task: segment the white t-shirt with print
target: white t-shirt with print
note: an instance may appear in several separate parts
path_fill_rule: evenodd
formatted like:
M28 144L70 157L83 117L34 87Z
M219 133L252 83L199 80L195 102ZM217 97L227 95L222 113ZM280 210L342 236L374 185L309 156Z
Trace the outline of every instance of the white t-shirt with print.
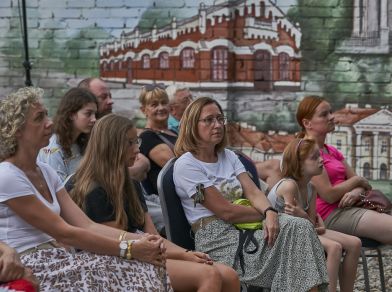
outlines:
M217 162L213 163L209 163L203 162L197 159L189 152L185 153L175 162L173 175L176 191L180 198L187 218L190 223L194 223L199 219L208 216L215 215L210 211L199 203L194 206L194 201L192 197L196 194L198 185L203 183L204 189L214 185L222 195L230 202L242 197L243 191L240 182L237 178L238 175L246 171L243 165L235 153L230 150L226 149L219 153Z
M36 163L40 168L46 181L52 196L53 202L49 202L43 197L26 176L24 172L13 164L8 162L0 162L0 241L1 241L16 249L19 253L46 242L53 240L52 237L37 229L22 219L9 208L6 202L11 199L31 195L36 196L47 207L56 214L60 214L60 207L57 199L56 194L62 187L62 182L54 170L47 164L39 162ZM31 206L25 206L26 210Z

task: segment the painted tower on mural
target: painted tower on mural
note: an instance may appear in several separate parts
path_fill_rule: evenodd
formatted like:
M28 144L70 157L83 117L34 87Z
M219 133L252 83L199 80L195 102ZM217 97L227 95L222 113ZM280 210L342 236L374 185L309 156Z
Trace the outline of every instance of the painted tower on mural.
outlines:
M106 80L124 83L143 84L154 82L162 82L166 84L176 83L192 88L210 88L214 89L239 88L262 92L281 91L300 91L300 66L301 54L300 50L301 34L300 29L288 20L283 12L272 1L248 0L237 0L235 1L216 1L214 5L208 7L200 3L198 13L192 17L181 19L172 18L171 24L159 28L155 24L151 30L142 33L137 26L132 32L124 32L118 40L102 44L100 48L100 76Z
M358 0L354 0L353 15L353 30L350 38L344 41L338 52L354 53L359 54L388 54L392 53L392 1L388 0L374 0L370 1Z

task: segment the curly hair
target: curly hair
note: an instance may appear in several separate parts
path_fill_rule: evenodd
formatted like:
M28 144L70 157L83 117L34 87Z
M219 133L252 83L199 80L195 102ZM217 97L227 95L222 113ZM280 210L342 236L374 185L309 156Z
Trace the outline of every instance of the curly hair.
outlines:
M24 87L9 95L4 99L0 101L0 162L12 156L16 153L18 146L16 136L17 131L21 129L26 124L26 118L30 108L35 106L37 104L42 104L43 102L42 98L44 93L43 89L32 87Z
M73 141L72 133L73 125L72 116L87 104L90 103L95 103L98 108L98 103L96 97L89 91L85 89L81 88L70 88L61 99L57 112L54 118L54 131L58 137L59 143L63 149L64 153L66 157L72 157L71 145L76 142L79 147L81 153L85 153L84 152L88 139L88 135L83 133L78 136L76 141Z

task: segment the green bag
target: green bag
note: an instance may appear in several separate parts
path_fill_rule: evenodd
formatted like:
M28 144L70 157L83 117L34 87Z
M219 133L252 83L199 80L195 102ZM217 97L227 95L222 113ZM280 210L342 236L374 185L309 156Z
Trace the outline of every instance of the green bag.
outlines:
M255 230L262 229L263 227L263 222L261 221L256 221L258 222L240 223L232 224L237 228L243 230ZM238 205L248 206L252 206L250 201L247 199L238 199L234 201L231 203Z

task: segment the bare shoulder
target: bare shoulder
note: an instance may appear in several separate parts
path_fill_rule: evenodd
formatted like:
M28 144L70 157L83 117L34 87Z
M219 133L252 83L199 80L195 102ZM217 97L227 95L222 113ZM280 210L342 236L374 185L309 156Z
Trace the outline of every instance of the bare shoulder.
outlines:
M280 194L281 193L297 193L298 188L297 184L294 180L290 179L285 179L285 180L281 182L278 188Z

